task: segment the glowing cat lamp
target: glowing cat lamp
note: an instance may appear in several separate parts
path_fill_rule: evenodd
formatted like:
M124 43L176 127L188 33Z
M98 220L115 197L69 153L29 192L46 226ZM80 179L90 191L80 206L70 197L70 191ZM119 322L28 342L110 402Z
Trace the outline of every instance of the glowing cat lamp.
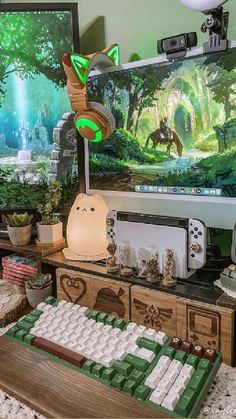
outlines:
M107 206L103 198L97 194L90 196L80 193L75 200L69 215L67 227L67 238L68 248L63 249L64 257L69 260L92 261L100 260L106 258L107 253L106 248L106 217L108 210Z

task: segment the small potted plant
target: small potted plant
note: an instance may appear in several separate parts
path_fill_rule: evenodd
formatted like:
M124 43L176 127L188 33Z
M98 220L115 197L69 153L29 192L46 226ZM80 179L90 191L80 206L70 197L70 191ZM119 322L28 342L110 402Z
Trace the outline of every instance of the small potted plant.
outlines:
M25 282L25 286L26 294L29 304L34 308L41 302L45 300L48 296L52 295L52 286L53 282L51 274L39 274L28 278Z
M24 214L18 214L15 212L12 214L10 214L4 217L5 220L7 224L7 226L9 238L12 244L16 246L27 245L30 241L31 239L32 225L31 223L33 215L29 215L26 211Z
M63 232L62 223L57 216L54 215L55 212L59 205L61 197L61 184L58 182L54 182L49 184L44 199L44 203L38 206L38 211L42 216L41 220L37 225L38 239L37 244L41 245L48 244L54 244L59 243L63 241Z

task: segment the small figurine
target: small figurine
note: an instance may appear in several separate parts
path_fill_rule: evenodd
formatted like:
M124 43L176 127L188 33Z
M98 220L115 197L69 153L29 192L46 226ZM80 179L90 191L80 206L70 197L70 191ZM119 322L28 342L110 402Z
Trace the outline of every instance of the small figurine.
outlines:
M108 252L111 256L107 258L106 263L106 269L108 273L114 273L118 272L119 268L118 264L116 262L116 257L115 255L117 250L117 246L115 242L113 241L109 243L108 242L107 249Z
M147 266L147 271L146 280L150 282L157 282L160 280L159 271L159 264L157 254L155 257L153 256L148 260L146 264Z
M166 249L163 255L163 278L162 283L164 286L171 287L175 285L176 285L176 268L175 253L174 251L170 249Z
M119 244L119 253L120 271L120 275L128 277L133 275L133 269L129 266L131 266L131 249L130 244L128 241L124 241Z

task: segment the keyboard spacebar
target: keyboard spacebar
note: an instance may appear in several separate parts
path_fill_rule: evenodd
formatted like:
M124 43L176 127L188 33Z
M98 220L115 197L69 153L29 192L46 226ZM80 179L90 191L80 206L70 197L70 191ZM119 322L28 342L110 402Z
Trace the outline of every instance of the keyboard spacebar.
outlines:
M81 368L86 360L84 356L70 350L62 346L56 344L52 342L40 337L36 337L33 342L33 346L37 348L45 351L76 366L80 368Z

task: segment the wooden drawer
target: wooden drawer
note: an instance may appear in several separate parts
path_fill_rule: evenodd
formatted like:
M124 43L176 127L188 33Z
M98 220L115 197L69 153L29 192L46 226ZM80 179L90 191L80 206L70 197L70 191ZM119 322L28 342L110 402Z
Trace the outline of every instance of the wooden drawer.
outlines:
M131 291L131 320L136 323L146 325L144 326L149 327L166 332L170 336L176 336L176 297L174 296L145 288L137 286L132 286Z
M57 284L57 298L62 299L83 305L93 309L115 315L126 320L130 320L130 284L119 281L115 281L91 274L60 268L56 270Z
M190 300L178 299L177 304L177 335L183 339L186 339L204 346L213 348L221 352L223 357L223 361L229 365L233 365L233 354L234 332L234 311L232 310L206 304L194 302Z

